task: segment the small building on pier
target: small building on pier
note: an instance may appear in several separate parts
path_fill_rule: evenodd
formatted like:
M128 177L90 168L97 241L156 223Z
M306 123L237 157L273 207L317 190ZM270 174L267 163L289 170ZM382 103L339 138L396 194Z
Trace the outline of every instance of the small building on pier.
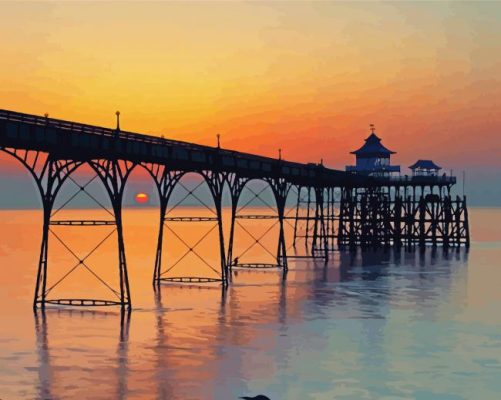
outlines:
M442 168L434 163L432 160L422 160L420 159L409 167L412 171L413 176L438 176L439 172Z
M382 177L388 177L395 173L400 173L400 166L395 165L391 165L390 159L392 154L396 153L390 150L383 145L380 138L375 133L374 125L370 124L371 133L365 140L365 144L357 150L350 153L356 155L356 165L346 166L346 171L359 174Z

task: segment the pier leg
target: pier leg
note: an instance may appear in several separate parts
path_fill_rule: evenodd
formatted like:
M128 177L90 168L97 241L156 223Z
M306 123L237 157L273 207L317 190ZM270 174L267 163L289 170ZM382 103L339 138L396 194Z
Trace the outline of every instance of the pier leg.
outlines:
M292 185L282 178L271 178L267 180L273 192L276 201L279 223L279 237L277 257L277 264L283 267L284 271L288 271L287 251L285 239L284 226L285 206L288 193Z
M123 233L122 208L123 196L127 180L135 165L129 161L116 160L104 160L90 161L89 164L94 170L99 177L105 188L110 198L114 213L117 234L118 248L119 275L120 281L120 305L123 307L131 308L131 297L127 266Z
M423 249L425 245L426 231L425 219L426 215L426 204L424 196L424 194L423 193L419 201L419 246Z
M284 207L278 207L279 231L278 251L277 254L277 264L283 266L284 270L288 270L287 254L286 249L285 241L284 226Z
M443 245L445 250L449 249L450 241L450 226L452 219L451 200L450 196L446 196L444 199L443 210Z
M414 197L408 196L407 199L405 216L406 220L405 222L406 226L406 230L405 234L406 236L405 240L406 240L407 249L410 251L413 246L415 242L414 238L415 232L415 225L416 207L416 203Z
M339 211L339 219L338 228L337 243L338 249L344 247L345 241L346 231L345 220L345 216L347 212L346 201L346 189L341 187L341 195Z
M211 171L205 171L201 174L204 176L207 183L212 194L215 205L217 218L219 239L219 247L221 268L221 272L224 286L228 286L228 277L229 273L228 268L228 264L226 258L224 235L222 216L222 206L224 185L227 180L227 176L225 174Z
M55 198L61 187L68 177L81 163L76 161L55 159L50 154L37 151L10 149L11 148L0 148L4 152L12 156L22 163L29 172L33 178L41 196L43 211L43 219L42 236L33 303L34 310L39 306L44 309L46 302L46 292L48 268L48 256L49 234L50 220Z
M45 307L45 302L46 294L45 296L47 277L47 266L49 226L50 220L51 206L44 204L43 209L43 227L41 247L38 266L37 276L34 299L33 304L33 308L36 309L39 303L43 310Z
M171 170L162 165L156 164L145 164L141 164L151 176L156 186L159 198L160 208L159 228L158 235L154 269L152 283L155 288L158 288L160 284L163 250L164 228L166 213L170 198L175 187L183 175L183 173L179 171Z
M228 272L230 280L232 276L232 268L234 263L233 256L233 248L234 244L235 232L236 219L238 207L238 202L243 189L246 184L249 180L241 178L233 173L229 173L231 174L226 175L226 181L228 185L230 193L231 201L230 229L229 236L227 257L226 264L228 267Z
M294 230L293 245L294 249L296 245L297 233L299 215L299 211L301 202L301 186L297 186L297 200L295 217L294 226Z
M326 227L326 223L324 209L324 188L315 188L316 207L315 216L314 238L315 248L316 250L318 243L321 239L324 252L324 259L326 263L328 260L328 248Z
M229 265L229 269L230 277L231 277L232 268L233 264L233 245L234 241L235 221L236 217L237 205L236 201L238 201L238 199L234 200L232 199L231 211L230 220L230 228L228 245L227 262L228 267Z
M222 198L218 198L214 200L218 201L217 202L216 208L218 223L219 245L220 250L221 268L223 279L224 285L227 286L228 284L228 277L229 273L228 269L228 265L226 261L225 250L225 246L223 226L222 217Z
M123 235L122 210L121 203L122 200L120 196L120 204L115 204L114 207L117 231L118 243L118 256L119 260L120 282L120 291L121 303L122 307L127 306L130 310L131 306L131 300L130 289L126 259L125 251L125 247Z
M157 288L160 282L160 277L162 261L163 241L164 225L167 203L164 198L160 197L160 217L159 228L156 253L153 279L152 283Z
M402 243L402 225L401 227L402 221L402 199L398 194L395 198L394 207L394 226L393 224L394 235L393 242L395 246L400 247Z
M470 248L470 237L469 224L468 211L466 201L466 196L463 196L462 209L463 207L463 222L465 234L465 244L466 248Z

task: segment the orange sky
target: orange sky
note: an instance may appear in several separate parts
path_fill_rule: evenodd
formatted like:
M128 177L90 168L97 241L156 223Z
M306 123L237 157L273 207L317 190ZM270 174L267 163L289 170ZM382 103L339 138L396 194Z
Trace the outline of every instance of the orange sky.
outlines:
M446 168L469 168L500 167L501 89L501 3L395 3L259 2L97 3L65 2L0 3L1 22L0 27L0 108L38 114L48 112L53 117L113 127L115 109L122 111L122 129L214 144L216 133L221 133L223 147L275 156L280 146L286 159L318 162L322 157L327 165L339 168L352 161L348 152L358 147L367 134L369 123L374 123L385 144L398 152L394 160L407 166L418 158L431 158Z

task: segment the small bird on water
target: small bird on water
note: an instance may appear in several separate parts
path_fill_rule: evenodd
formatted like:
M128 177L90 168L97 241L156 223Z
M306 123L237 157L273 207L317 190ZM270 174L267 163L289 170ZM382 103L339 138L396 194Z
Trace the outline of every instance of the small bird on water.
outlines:
M271 400L270 398L264 395L258 395L254 397L244 396L245 397L240 397L240 399L249 400Z

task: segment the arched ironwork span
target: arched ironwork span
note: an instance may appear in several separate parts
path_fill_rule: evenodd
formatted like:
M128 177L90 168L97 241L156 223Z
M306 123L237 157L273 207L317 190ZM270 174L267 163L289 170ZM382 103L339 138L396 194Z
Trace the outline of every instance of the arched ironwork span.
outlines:
M143 164L142 166L147 170L153 179L157 188L160 204L160 218L157 247L153 277L153 284L156 288L161 282L192 283L199 284L221 282L226 286L228 282L222 215L222 197L225 181L225 175L203 170L194 172L188 171L171 170L167 166L155 164ZM172 217L167 215L172 194L177 187L181 187L185 192L184 196L173 205L169 212L176 208L189 198L195 199L197 203L210 211L214 215L206 216L181 216ZM180 275L176 276L165 276L170 271L189 255L195 255L201 263L217 274L217 277ZM168 229L186 248L186 252L171 266L167 270L162 270L162 260L164 243L164 228ZM220 264L218 269L208 263L206 259L198 253L197 248L217 227ZM211 223L211 228L193 243L179 235L172 225L182 223ZM187 188L180 180L185 176L194 173L203 179L193 188ZM207 185L212 198L214 210L203 197L195 193L203 184Z
M166 279L162 274L162 247L165 230L173 229L168 223L195 222L193 217L169 217L167 211L172 192L185 174L196 173L203 177L213 201L211 215L205 219L213 224L219 239L218 253L220 262L215 268L218 278L185 276L171 277L170 281L200 283L216 281L227 285L233 268L244 267L288 269L288 250L284 226L291 226L294 232L293 248L298 238L301 194L306 190L308 206L306 218L306 234L310 253L304 256L328 259L331 251L342 247L371 246L405 246L410 249L418 246L469 247L468 211L465 197L452 197L451 190L457 179L452 176L375 177L330 169L320 164L304 164L223 149L122 131L119 127L112 129L0 110L0 149L14 157L26 167L36 183L43 204L43 229L33 308L44 308L46 304L70 306L131 306L131 299L122 222L122 202L126 183L132 170L138 165L144 166L153 179L160 196L160 223L153 276L155 286ZM52 228L56 226L111 226L117 237L119 289L109 287L115 299L75 298L52 298L51 287L47 287L49 235L62 242ZM77 193L86 193L91 180L82 185L71 178L74 171L88 163L105 189L111 204L108 220L64 220L53 218L60 210L54 210L55 199L65 181L77 185ZM241 219L272 219L279 228L276 252L270 252L276 262L242 265L234 247L236 225L243 226ZM273 195L273 215L240 215L239 199L243 191L252 180L266 181ZM227 185L232 202L229 236L225 239L223 227L223 192ZM87 268L104 286L108 285L86 265L87 258L76 255L67 247L77 263L67 274L78 268ZM295 217L286 211L287 196L292 191L298 196ZM192 254L195 246L180 237ZM187 196L196 196L192 189L187 189ZM255 198L260 198L260 193L254 193ZM257 236L253 242L260 243Z
M234 174L227 177L227 181L232 202L231 209L230 235L228 247L228 253L227 264L230 269L235 268L249 268L254 269L283 268L284 272L288 270L287 255L287 249L285 241L284 222L285 224L285 205L288 193L292 185L284 180L268 178L261 179L255 178L249 179L237 177L239 176ZM242 257L255 246L259 246L266 253L275 258L276 263L262 262L242 262ZM275 222L263 233L256 235L249 231L240 220L270 220ZM234 254L234 250L235 227L237 226L251 238L252 242L248 247L238 254ZM277 250L274 255L263 243L263 239L272 229L277 224L279 228ZM258 200L260 204L273 211L274 215L266 214L255 214L242 213L243 210L250 205L253 200ZM251 192L251 198L243 204L239 205L239 200L245 188ZM254 181L260 181L266 184L261 190L255 191L250 188L249 184ZM266 189L270 189L272 193L275 204L272 205L267 199L263 198L263 193Z
M117 305L130 307L130 289L127 271L121 211L124 188L129 174L134 167L133 163L116 160L92 160L88 161L56 159L49 154L37 151L19 150L7 148L0 149L19 160L32 176L40 194L43 211L42 240L38 264L33 307L45 308L47 304L71 306L104 306ZM107 220L62 220L54 217L80 193L85 193L100 206L106 210L106 207L86 191L87 187L97 177L101 181L109 197L112 207L111 211L107 210L112 219ZM72 273L79 267L85 268L113 294L114 299L101 299L81 297L75 298L54 298L49 296L53 290L57 287ZM86 261L115 231L117 235L118 251L118 265L120 288L117 290L113 288L88 266ZM76 254L52 228L56 226L75 227L114 226L113 230L88 253L83 257ZM51 235L75 258L76 262L65 274L57 279L52 285L48 286L49 265L48 266L49 240ZM77 191L58 208L54 210L54 205L58 194L64 183L72 181L77 187ZM72 174L84 164L88 164L96 174L83 185L78 183L72 178Z

